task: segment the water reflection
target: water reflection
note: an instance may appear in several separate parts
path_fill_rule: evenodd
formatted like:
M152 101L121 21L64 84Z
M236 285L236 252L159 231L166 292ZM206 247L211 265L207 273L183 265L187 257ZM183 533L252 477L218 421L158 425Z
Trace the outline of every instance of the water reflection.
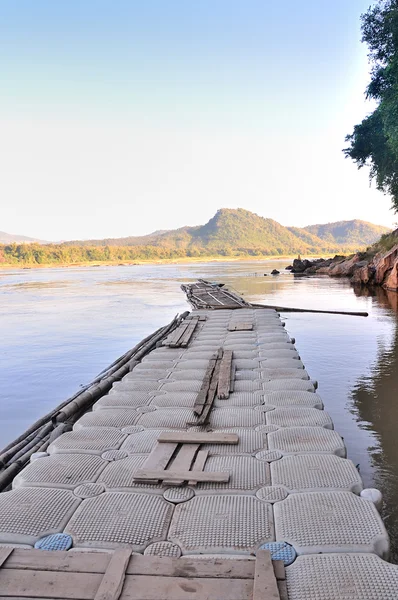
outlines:
M374 476L375 486L382 491L384 502L382 515L390 534L392 542L392 557L394 562L398 562L398 411L398 329L395 323L391 344L385 344L382 339L379 344L376 360L370 374L362 376L357 382L352 392L352 400L359 426L371 430L377 441L377 445L368 448L372 463L375 467ZM379 306L384 308L386 312L396 315L398 311L398 294L379 289L371 290L358 289L355 293L369 296Z

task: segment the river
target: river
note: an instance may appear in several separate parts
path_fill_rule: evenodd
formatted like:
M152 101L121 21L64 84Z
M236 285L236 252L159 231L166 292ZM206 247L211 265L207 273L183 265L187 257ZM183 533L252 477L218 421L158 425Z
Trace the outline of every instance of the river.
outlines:
M366 487L375 487L381 490L384 500L382 515L392 540L392 560L398 564L398 333L397 325L398 293L355 291L347 281L315 276L311 277L295 276L283 270L288 263L281 261L226 262L102 267L0 270L0 448L16 437L35 420L72 394L137 342L187 308L180 284L201 277L229 284L249 301L290 306L338 310L369 311L369 318L295 313L283 314L288 332L296 338L297 347L310 376L319 381L319 391L339 433L344 437L349 456L359 468ZM274 267L282 271L279 276L268 275Z

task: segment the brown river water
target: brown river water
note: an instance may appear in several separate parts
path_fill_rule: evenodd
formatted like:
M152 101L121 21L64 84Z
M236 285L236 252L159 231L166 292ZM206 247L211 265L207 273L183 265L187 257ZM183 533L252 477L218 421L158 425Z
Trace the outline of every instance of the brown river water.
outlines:
M359 468L366 487L376 487L382 492L384 500L382 514L391 537L393 562L398 562L398 293L352 289L348 281L317 277L295 276L283 270L288 261L268 261L103 267L0 271L0 447L12 440L34 421L69 396L141 339L188 308L179 285L200 277L229 284L248 300L263 303L319 309L369 311L369 318L295 313L282 313L288 332L296 338L296 346L311 377L319 382L319 392L338 432L344 437L349 456ZM282 272L279 276L263 276L275 268Z

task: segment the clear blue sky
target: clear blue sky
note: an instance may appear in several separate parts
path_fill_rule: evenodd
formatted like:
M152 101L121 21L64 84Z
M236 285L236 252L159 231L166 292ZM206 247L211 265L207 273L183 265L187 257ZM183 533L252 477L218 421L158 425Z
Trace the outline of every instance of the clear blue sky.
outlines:
M300 225L354 218L390 225L395 221L388 198L369 188L367 171L357 172L356 167L343 157L344 137L373 107L363 100L369 70L365 48L360 42L360 15L369 5L369 0L286 0L282 3L266 0L125 0L1 0L0 7L0 163L1 230L52 240L132 235L207 221L219 207L243 207L287 225Z

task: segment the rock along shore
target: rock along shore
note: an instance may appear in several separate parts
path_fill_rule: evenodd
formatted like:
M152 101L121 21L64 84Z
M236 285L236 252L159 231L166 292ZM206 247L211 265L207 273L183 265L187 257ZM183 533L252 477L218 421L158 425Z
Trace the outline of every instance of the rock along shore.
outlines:
M398 242L390 250L377 253L373 256L363 252L359 252L349 257L337 255L333 258L326 259L306 260L295 259L292 265L286 268L296 274L323 274L332 277L348 277L353 284L372 286L380 286L387 290L398 291ZM398 229L395 233L398 241Z

